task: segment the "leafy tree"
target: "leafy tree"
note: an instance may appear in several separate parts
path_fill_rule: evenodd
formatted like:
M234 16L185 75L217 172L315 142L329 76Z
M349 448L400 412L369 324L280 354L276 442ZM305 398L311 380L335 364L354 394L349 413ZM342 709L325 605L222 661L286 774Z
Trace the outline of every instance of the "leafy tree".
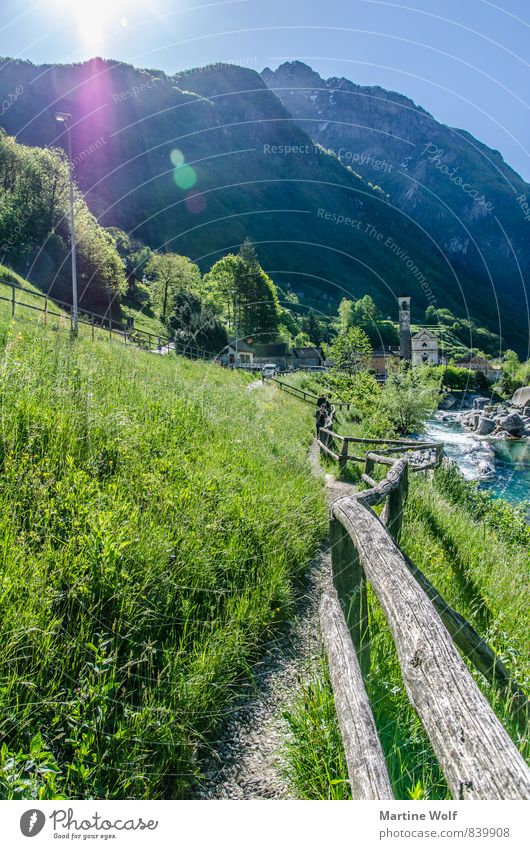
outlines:
M296 336L294 340L294 346L298 348L301 347L307 347L312 345L313 343L307 333L300 331Z
M507 350L504 355L502 365L502 387L504 392L511 395L518 386L517 374L521 364L520 363L517 353L512 350Z
M63 151L23 146L0 131L0 255L15 268L25 271L28 261L32 263L34 277L44 289L53 283L55 295L69 299L71 292L70 266L68 261L70 248L69 217L69 168ZM77 240L76 249L80 303L84 306L98 308L120 298L126 290L126 277L113 232L102 228L89 210L80 192L75 189L74 208Z
M239 337L255 334L271 334L277 330L281 314L275 285L259 264L252 244L246 240L238 255L229 254L219 260L205 276L202 290L205 296L221 309L232 332L237 331Z
M310 310L308 314L302 319L301 326L302 331L306 333L308 337L314 345L318 346L323 342L321 326L314 311Z
M182 291L190 291L199 288L201 278L198 266L186 257L171 253L153 255L146 266L146 274L151 283L152 299L155 309L164 323L168 323L175 311L177 304L177 296Z
M339 305L338 310L339 328L341 332L346 332L349 327L353 325L353 309L354 305L352 300L342 299Z
M360 325L377 323L381 319L381 315L370 295L366 294L355 302L353 306L353 323Z
M197 294L189 290L181 289L176 294L172 315L169 320L169 326L174 335L176 341L189 346L203 348L217 355L226 345L228 341L226 329L215 312L209 305L204 303Z
M438 382L430 377L421 373L421 369L410 369L389 375L383 391L381 395L380 408L381 413L387 417L399 433L406 434L416 431L422 428L428 415L437 407L440 394Z
M367 335L362 329L355 327L350 327L345 332L341 332L336 338L331 347L330 356L335 369L347 370L351 373L367 367L372 354L372 347L369 339Z

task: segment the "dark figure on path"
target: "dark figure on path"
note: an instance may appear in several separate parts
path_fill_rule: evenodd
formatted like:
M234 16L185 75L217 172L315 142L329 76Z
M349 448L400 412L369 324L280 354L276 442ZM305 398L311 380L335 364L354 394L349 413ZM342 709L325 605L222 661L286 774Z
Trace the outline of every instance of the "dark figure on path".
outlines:
M332 413L331 412L331 405L329 400L326 395L321 395L317 400L316 404L318 409L319 408L324 405L328 414Z
M325 403L324 402L321 406L317 407L315 414L316 422L316 434L318 438L320 429L320 428L325 427L328 417L329 413Z

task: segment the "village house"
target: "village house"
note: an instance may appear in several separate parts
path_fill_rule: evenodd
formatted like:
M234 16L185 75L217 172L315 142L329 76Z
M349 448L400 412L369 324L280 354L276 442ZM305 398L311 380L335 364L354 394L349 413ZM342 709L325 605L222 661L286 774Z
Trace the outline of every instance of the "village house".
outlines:
M320 368L324 366L324 358L321 349L315 346L297 347L290 349L289 356L290 367L294 369L303 369Z
M499 381L502 376L502 369L500 365L496 365L483 356L469 355L459 360L456 364L458 367L465 368L475 372L479 372L483 373L487 380L492 383Z
M376 378L382 379L386 377L389 372L399 365L400 357L399 349L390 347L382 346L381 348L374 350L371 358L370 367L375 373Z
M289 366L289 349L287 343L255 343L244 340L231 341L219 359L223 364L232 367L254 368L258 369L269 363L273 363L281 370L287 370Z
M231 367L252 368L258 369L267 364L274 363L281 370L318 368L324 366L324 359L321 349L313 346L301 347L290 349L286 343L256 343L246 340L238 340L237 345L235 341L230 342L226 349L219 358L223 364Z

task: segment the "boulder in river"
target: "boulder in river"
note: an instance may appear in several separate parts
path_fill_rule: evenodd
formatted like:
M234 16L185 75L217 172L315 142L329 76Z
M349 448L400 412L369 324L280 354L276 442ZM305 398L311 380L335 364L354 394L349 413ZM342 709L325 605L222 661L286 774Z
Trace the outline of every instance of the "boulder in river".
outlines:
M479 478L483 480L490 479L495 476L495 469L492 464L485 460L481 460L478 464L477 467Z
M498 425L510 435L517 436L522 435L525 429L525 423L519 413L509 413L509 414L498 419Z
M523 407L530 403L530 386L525 386L527 387L522 387L516 390L512 398L512 402L515 406L519 407Z
M476 410L482 410L489 401L488 397L480 396L479 397L475 397L473 400L473 409Z
M456 405L457 399L452 393L448 393L444 398L438 407L442 410L447 410L451 409Z
M496 423L493 419L486 416L482 416L479 420L477 425L476 430L477 435L482 436L486 436L492 433L496 428Z

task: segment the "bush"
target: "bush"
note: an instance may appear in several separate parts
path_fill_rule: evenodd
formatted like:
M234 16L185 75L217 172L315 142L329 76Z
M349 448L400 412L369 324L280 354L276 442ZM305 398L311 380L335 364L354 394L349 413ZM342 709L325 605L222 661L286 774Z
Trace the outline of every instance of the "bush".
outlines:
M421 369L409 369L398 373L394 373L389 375L382 393L379 407L381 412L385 415L400 434L408 434L422 429L426 419L438 405L440 394L438 383L431 379L428 375L422 374Z

